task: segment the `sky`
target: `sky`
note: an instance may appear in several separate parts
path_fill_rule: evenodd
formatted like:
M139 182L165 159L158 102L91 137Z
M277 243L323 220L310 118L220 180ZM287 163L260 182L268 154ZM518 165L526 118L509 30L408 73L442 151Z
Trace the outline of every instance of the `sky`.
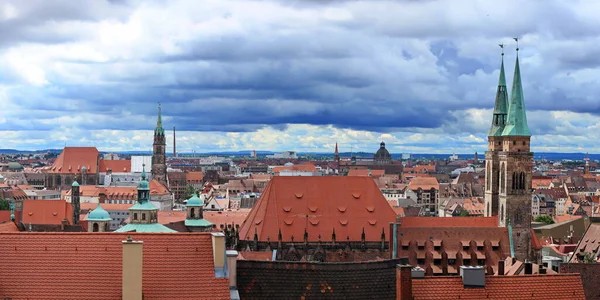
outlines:
M501 59L499 43L504 43L507 84L512 82L516 52L513 37L519 37L519 55L527 117L532 134L532 150L538 152L600 152L600 100L600 25L598 1L546 0L351 1L283 0L276 1L176 0L139 1L1 0L0 5L0 148L28 150L94 145L101 151L151 150L159 101L163 111L163 124L167 132L168 152L172 151L173 127L177 127L177 152L259 150L313 152L332 152L337 141L341 152L360 151L375 152L383 139L391 153L481 153L486 150Z

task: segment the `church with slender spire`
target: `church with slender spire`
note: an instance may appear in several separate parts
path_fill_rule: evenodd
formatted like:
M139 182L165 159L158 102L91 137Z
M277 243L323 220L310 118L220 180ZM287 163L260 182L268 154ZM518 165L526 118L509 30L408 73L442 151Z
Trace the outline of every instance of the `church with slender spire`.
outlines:
M166 187L168 187L167 180L166 152L166 143L165 132L162 125L161 108L159 103L158 109L158 113L157 124L154 133L153 151L152 160L152 164L151 169L152 179L155 179Z
M522 261L533 258L531 227L532 218L531 207L531 182L533 163L533 154L530 150L530 144L531 134L527 122L518 55L519 49L517 45L517 54L510 98L508 103L504 75L504 67L502 63L491 127L488 138L488 149L486 157L485 212L486 216L498 216L498 226L507 227L511 240L511 255Z

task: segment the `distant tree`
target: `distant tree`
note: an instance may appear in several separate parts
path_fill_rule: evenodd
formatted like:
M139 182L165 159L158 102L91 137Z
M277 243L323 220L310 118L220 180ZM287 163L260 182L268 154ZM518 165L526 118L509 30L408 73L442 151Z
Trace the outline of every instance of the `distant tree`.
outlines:
M0 197L0 210L10 210L10 203L8 200L4 199L1 199Z
M459 216L463 217L467 217L470 216L469 212L466 210L464 210L460 212Z
M583 253L583 263L596 263L595 255L592 253L587 251Z
M552 217L547 215L540 215L536 217L534 221L548 224L553 224L555 223Z
M196 192L193 186L191 185L187 185L184 192L184 199L182 200L186 200L192 197Z

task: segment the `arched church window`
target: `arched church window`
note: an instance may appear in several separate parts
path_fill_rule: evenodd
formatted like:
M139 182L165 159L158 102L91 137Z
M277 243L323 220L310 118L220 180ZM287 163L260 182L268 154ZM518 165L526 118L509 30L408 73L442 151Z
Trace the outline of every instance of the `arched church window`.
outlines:
M504 165L501 166L500 174L500 178L499 185L500 183L501 192L504 193L505 191L505 186L506 188L505 181L505 174Z
M502 203L500 210L500 219L503 223L504 219L504 206Z
M520 174L520 182L521 184L520 189L523 190L526 188L525 183L525 174L526 173L522 172Z
M512 177L512 185L511 185L513 190L517 189L518 185L517 187L517 182L518 178L517 177L517 173L515 172L513 172Z

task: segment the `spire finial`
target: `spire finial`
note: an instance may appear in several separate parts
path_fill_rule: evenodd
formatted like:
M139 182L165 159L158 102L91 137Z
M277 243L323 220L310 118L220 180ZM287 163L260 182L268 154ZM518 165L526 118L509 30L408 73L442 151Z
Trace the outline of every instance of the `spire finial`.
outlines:
M503 58L504 54L504 43L503 43L499 44L499 45L501 49L501 55Z
M516 38L512 38L516 41L517 45L516 50L517 51L517 55L518 55L519 47L519 38L515 37Z
M141 176L142 176L142 180L145 180L146 179L145 164L146 163L142 164L143 170Z

